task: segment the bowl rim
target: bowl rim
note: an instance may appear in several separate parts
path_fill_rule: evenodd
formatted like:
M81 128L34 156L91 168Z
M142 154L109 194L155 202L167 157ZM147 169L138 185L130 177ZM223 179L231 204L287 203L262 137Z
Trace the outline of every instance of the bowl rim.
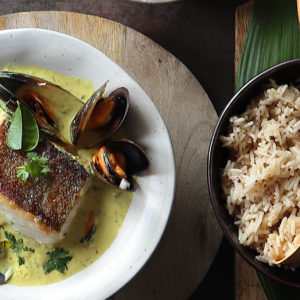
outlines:
M214 213L223 232L230 244L246 262L255 269L278 282L294 287L300 288L300 280L298 284L284 279L275 275L271 272L268 272L266 267L270 268L274 268L274 267L255 259L255 256L253 261L240 248L250 248L237 243L234 239L227 224L221 215L217 207L218 201L214 191L213 177L214 171L212 158L214 150L219 139L221 126L227 119L227 113L239 100L243 95L244 92L258 85L260 81L272 77L268 75L285 67L296 64L300 64L300 57L277 64L261 72L243 85L234 95L222 111L215 126L208 149L207 162L207 180L210 199ZM239 249L238 245L241 246Z
M97 48L90 44L78 38L68 34L52 30L39 28L18 28L14 29L8 29L0 31L0 38L6 34L13 34L34 33L52 35L78 43L85 47L95 50L103 57L123 73L138 86L140 91L146 95L149 99L156 112L159 121L164 125L166 137L166 144L168 144L170 148L170 163L169 167L170 169L169 176L170 180L168 188L168 198L164 200L168 200L159 222L160 226L155 230L153 231L153 235L148 239L151 240L151 247L147 247L147 251L145 253L141 253L140 257L137 257L136 265L129 270L127 270L126 279L122 278L118 280L119 284L114 283L108 294L98 295L97 299L110 296L119 290L137 275L138 273L150 258L157 247L166 229L172 209L174 201L176 185L176 172L174 151L171 139L165 122L161 114L152 99L140 84L122 67ZM17 289L22 288L33 288L48 287L48 288L58 283L56 283L39 286L13 286ZM71 278L71 277L88 268L90 266L59 282L60 283ZM96 260L99 260L112 245ZM126 215L127 216L130 208L130 206ZM117 236L113 242L117 239Z

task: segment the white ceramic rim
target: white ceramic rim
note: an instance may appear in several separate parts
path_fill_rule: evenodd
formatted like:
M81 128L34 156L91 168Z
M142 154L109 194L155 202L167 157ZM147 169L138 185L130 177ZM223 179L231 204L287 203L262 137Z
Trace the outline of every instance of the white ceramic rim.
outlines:
M0 286L1 299L47 299L103 299L109 297L124 285L139 271L149 258L158 244L163 233L170 213L174 195L175 183L175 165L171 141L164 122L152 101L142 88L124 70L96 48L72 36L49 30L33 28L25 28L21 29L13 29L0 31L0 43L2 50L0 57L0 66L12 61L3 61L12 54L7 51L15 51L13 45L21 51L19 56L14 59L14 64L33 64L70 75L89 78L94 82L95 86L100 86L100 82L95 82L95 78L84 76L76 68L72 70L72 66L76 65L81 57L85 63L90 63L89 59L93 57L93 67L100 63L109 66L108 72L114 78L123 78L122 85L128 87L131 93L133 102L132 110L129 114L127 125L138 138L138 142L149 153L160 144L155 140L148 140L155 131L159 138L163 137L163 145L159 153L163 158L163 166L159 166L155 160L151 162L154 169L158 168L161 173L140 177L138 183L142 188L138 189L135 195L119 234L107 251L94 263L80 272L60 282L44 286L18 287L7 284ZM145 213L138 217L137 227L130 226L135 229L130 235L144 236L148 238L143 240L141 245L137 244L138 252L132 255L133 249L128 248L130 241L126 240L126 229L132 217L136 218L140 208L146 209L151 208L152 215ZM59 40L58 48L62 48L68 53L74 51L73 47L77 48L78 56L70 57L70 66L62 66L60 53L49 49ZM149 129L150 125L154 127L150 133L146 131L146 136L139 136L138 127L130 116L140 119L142 126ZM125 266L116 265L115 261L120 260L123 255L126 259ZM111 82L110 90L121 85L110 78ZM42 49L48 55L39 52L39 44L46 46ZM110 253L120 253L117 257L110 257ZM27 48L36 51L36 53L25 52ZM143 107L147 107L147 113L139 110ZM150 116L142 120L140 115L150 115ZM97 279L91 275L102 273ZM154 199L149 197L150 188ZM136 201L144 198L146 203ZM144 228L139 228L140 222L143 224ZM154 120L155 124L146 124ZM67 72L61 72L64 67ZM110 264L103 264L104 260ZM138 103L135 97L139 97ZM30 46L26 45L29 40ZM53 67L55 61L57 66Z

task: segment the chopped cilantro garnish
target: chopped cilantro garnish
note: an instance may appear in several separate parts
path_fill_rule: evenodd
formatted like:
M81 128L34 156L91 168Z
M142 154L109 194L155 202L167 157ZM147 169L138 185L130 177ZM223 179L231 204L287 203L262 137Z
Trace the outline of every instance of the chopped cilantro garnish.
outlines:
M10 244L10 248L13 249L18 249L18 250L23 247L23 241L22 239L16 240L16 237L15 239L14 235L7 231L4 231L5 236L7 240L8 240Z
M23 257L19 256L18 259L19 266L23 265L24 263L25 265L25 261Z
M45 273L49 273L54 270L56 270L61 273L65 273L63 272L68 269L67 265L70 260L71 262L72 258L73 257L69 256L68 257L69 251L66 250L62 248L56 248L52 251L50 252L46 252L49 257L48 261L43 266Z
M24 251L26 251L34 253L36 251L33 249L28 247L24 247L23 250Z
M6 231L2 225L0 225L0 229L2 229L6 238L9 243L9 248L14 252L18 259L19 266L20 266L26 263L25 262L24 258L20 256L20 253L23 251L28 251L34 253L35 251L34 249L27 247L23 247L23 239L16 239L14 235L7 231Z
M20 253L23 249L23 239L19 239L17 240L14 236L14 235L9 232L5 230L4 231L5 236L8 241L10 245L10 249L15 253L18 259L19 266L23 265L25 263L24 258L23 259L20 255Z
M17 177L22 181L26 181L30 177L36 178L42 174L46 174L46 173L50 172L50 168L47 166L48 160L46 157L38 156L36 152L28 152L27 157L31 160L25 165L17 168Z

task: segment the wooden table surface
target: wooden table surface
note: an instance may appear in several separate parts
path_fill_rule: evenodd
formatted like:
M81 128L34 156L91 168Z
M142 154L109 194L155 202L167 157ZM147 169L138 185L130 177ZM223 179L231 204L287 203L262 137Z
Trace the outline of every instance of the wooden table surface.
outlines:
M207 95L199 83L187 68L173 56L154 42L138 32L118 23L99 17L70 12L44 11L46 12L26 12L0 16L0 30L31 27L54 30L74 36L92 45L100 50L126 70L145 90L155 104L166 124L171 138L175 158L176 172L176 191L172 209L166 229L157 249L148 262L134 279L114 295L112 299L138 299L139 295L143 295L143 299L153 299L153 290L157 299L185 299L193 292L208 270L219 247L223 235L214 216L208 194L206 172L206 162L208 147L211 135L217 119L216 113ZM103 299L100 293L97 299ZM6 64L10 62L0 62Z
M141 4L125 0L75 0L71 1L51 0L0 0L0 15L26 11L55 10L78 12L103 17L117 21L141 32L164 47L173 54L188 67L203 86L218 113L223 109L233 94L234 88L234 19L236 7L246 1L243 0L223 1L208 1L188 0L160 5L153 5ZM213 300L222 296L228 299L234 299L233 278L234 263L233 258L233 251L225 239L215 262L203 282L199 279L199 286L189 299L201 299L209 292ZM255 299L262 296L256 280L253 276L252 269L245 265L238 263L240 270L236 270L236 286L241 285L241 289L236 291L236 299ZM248 270L245 275L240 273L244 270ZM218 290L214 287L218 281ZM155 300L155 290L152 296ZM249 280L243 281L248 276Z

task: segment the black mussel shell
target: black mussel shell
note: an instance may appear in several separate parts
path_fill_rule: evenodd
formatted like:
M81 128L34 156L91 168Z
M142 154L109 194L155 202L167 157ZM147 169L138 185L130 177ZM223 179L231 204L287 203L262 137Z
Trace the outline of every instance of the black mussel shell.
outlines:
M4 86L1 83L0 86L0 106L5 112L11 116L12 116L14 112L17 108L19 99L9 90Z
M73 144L85 148L90 148L101 143L110 137L119 129L125 118L129 107L129 93L127 89L123 87L117 89L111 93L108 97L104 97L104 94L107 82L97 90L75 116L71 124L71 140ZM111 111L107 122L94 128L90 128L90 122L95 115L95 113L99 113L97 105L103 105L101 107L105 108L105 104L109 103L113 104L113 108Z
M7 89L4 85L0 84L0 107L8 114L9 114L11 117L18 106L18 102L21 102L29 108L32 112L39 125L40 128L49 134L53 135L57 134L54 123L50 116L46 112L43 103L41 103L40 99L36 99L35 97L31 97L27 92L26 96L18 98L11 90Z
M82 106L82 102L73 95L59 86L45 80L36 77L18 73L2 71L0 74L0 90L1 106L5 111L11 115L17 107L18 100L30 108L36 119L41 130L53 138L68 143L60 134L56 125L57 115L57 109L63 102L66 106L73 107L78 107L78 109Z
M149 160L143 150L137 144L132 141L123 139L125 140L113 140L106 143L102 145L109 149L109 152L113 153L116 151L120 151L124 155L126 163L126 168L125 172L127 176L126 179L130 186L124 188L120 187L121 179L111 166L108 158L108 154L103 153L103 160L110 175L111 176L107 177L102 169L101 165L93 163L93 159L91 162L91 167L95 176L104 182L116 188L132 192L136 190L136 184L133 178L133 175L137 175L145 171L149 168L150 164Z
M78 141L81 135L85 129L87 123L90 118L93 111L99 99L102 99L107 83L106 81L100 88L96 90L93 94L77 113L72 121L70 130L71 140L74 145L78 145Z

